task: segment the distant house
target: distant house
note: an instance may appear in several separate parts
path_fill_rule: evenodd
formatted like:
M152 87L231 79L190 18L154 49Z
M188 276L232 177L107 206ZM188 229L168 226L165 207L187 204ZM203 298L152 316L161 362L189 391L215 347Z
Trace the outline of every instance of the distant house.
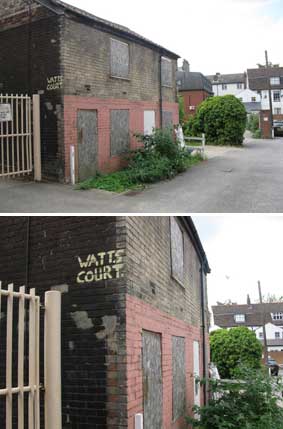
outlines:
M236 95L243 91L247 86L246 75L245 73L229 74L225 74L217 73L214 75L210 75L206 77L212 82L213 92L215 96Z
M75 172L76 180L83 180L99 172L108 172L116 170L123 166L123 156L127 150L138 147L133 133L152 132L152 128L179 123L176 77L178 55L123 26L98 17L58 0L10 0L0 2L0 93L40 94L41 108L42 171L45 178L69 182L71 175L71 151L75 153Z
M249 114L253 113L254 114L258 114L261 110L261 99L260 95L256 92L246 88L246 89L242 91L236 95L237 98L242 101L245 106L247 113Z
M246 304L242 305L234 304L224 305L220 304L212 307L214 322L215 325L227 329L240 326L245 326L253 330L256 334L257 338L263 342L263 325L265 325L266 329L268 348L269 351L283 351L283 302L275 302L277 303L252 304Z
M186 116L191 116L195 114L197 108L204 100L213 95L212 85L210 81L202 74L198 72L191 72L186 61L185 60L182 69L179 69L177 73L177 83L179 94L184 98L185 112Z
M270 137L270 129L274 128L274 135L282 135L282 129L279 128L283 126L283 67L275 66L267 68L263 66L259 66L258 68L252 69L248 69L247 72L248 80L250 89L257 92L261 98L262 109L261 116L261 126L264 137ZM274 123L270 125L270 111L269 90L271 89L272 108Z

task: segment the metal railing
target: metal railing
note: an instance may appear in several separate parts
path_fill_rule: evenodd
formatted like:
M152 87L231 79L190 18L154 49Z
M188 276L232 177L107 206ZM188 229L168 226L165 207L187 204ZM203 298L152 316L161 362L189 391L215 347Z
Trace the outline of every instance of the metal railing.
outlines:
M40 115L39 96L34 94L32 99L27 95L9 95L0 94L0 177L7 177L5 178L28 175L35 171L35 180L41 180L40 125Z
M28 422L28 429L40 429L40 394L42 387L40 383L40 297L35 295L35 289L31 289L27 294L25 286L20 287L16 292L13 284L9 284L7 289L3 289L0 281L0 325L5 319L6 335L1 335L0 342L1 356L6 353L6 359L0 366L0 370L5 368L5 388L0 388L0 398L5 396L6 407L5 425L1 418L1 428L10 429L15 428L15 422L18 429L25 429L25 422ZM44 354L45 371L44 380L45 402L45 429L61 429L61 330L60 326L61 322L60 310L61 306L61 296L59 292L54 291L45 293ZM17 394L17 415L13 404L13 399ZM28 395L28 406L25 408L25 395ZM16 386L12 383L17 379ZM17 333L15 328L16 324L18 326ZM51 366L54 373L50 371Z

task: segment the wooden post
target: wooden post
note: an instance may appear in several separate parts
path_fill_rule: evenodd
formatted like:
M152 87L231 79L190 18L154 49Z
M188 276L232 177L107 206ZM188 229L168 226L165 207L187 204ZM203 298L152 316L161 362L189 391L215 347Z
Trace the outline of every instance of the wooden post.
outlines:
M41 181L42 179L41 160L41 147L40 124L40 96L38 95L33 95L33 137L34 159L34 180L37 181Z

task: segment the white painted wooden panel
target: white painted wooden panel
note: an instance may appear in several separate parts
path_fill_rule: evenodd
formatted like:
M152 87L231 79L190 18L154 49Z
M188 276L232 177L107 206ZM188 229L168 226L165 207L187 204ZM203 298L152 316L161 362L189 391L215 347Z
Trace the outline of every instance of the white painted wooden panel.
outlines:
M199 378L200 376L200 362L199 343L198 341L194 341L193 346L194 367L194 374L195 378ZM200 406L200 385L199 383L195 383L194 386L194 404Z
M144 114L144 134L146 135L150 135L153 133L153 129L156 128L155 113L155 111L145 111Z

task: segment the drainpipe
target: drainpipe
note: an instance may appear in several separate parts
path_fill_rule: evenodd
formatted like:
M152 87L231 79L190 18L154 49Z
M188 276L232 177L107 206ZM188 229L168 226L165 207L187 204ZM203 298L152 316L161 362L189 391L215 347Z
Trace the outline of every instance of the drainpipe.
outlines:
M206 315L205 308L206 302L205 295L204 274L203 263L201 264L200 273L201 297L201 316L202 322L201 320L202 338L202 346L203 374L203 378L206 379L207 377L207 363L206 342ZM207 401L207 383L203 383L203 389L204 405L206 405Z
M26 254L25 273L25 286L28 287L29 283L29 273L30 255L30 217L27 217L26 230Z
M159 58L159 99L160 117L160 127L162 130L163 126L163 102L162 85L162 55L160 55Z

